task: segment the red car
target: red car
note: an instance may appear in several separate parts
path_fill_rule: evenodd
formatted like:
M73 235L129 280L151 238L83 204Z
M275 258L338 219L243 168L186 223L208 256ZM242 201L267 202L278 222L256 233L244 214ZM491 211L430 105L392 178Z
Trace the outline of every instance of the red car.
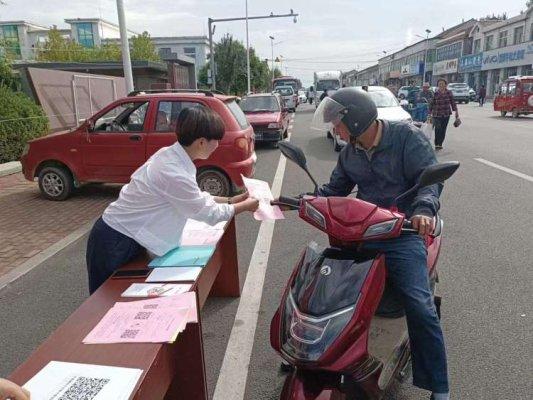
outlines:
M533 113L533 76L517 76L515 77L509 77L501 86L498 94L495 98L493 103L494 111L500 111L502 118L509 112L516 118L521 114L526 115Z
M87 182L114 183L128 183L132 173L160 148L173 144L176 140L175 126L177 118L182 109L193 106L209 107L220 115L225 123L226 133L218 148L209 159L195 162L198 169L197 179L201 188L215 195L228 196L243 185L241 174L247 177L253 177L256 159L254 148L253 130L233 96L218 95L207 91L176 91L163 91L133 92L128 96L112 103L74 129L49 135L28 142L21 159L25 179L32 181L37 177L40 189L44 196L51 200L65 200L79 184Z
M248 120L253 127L255 134L255 141L260 141L276 143L286 138L288 134L288 129L290 117L288 110L285 106L283 100L279 94L262 93L250 95L242 98L240 105Z

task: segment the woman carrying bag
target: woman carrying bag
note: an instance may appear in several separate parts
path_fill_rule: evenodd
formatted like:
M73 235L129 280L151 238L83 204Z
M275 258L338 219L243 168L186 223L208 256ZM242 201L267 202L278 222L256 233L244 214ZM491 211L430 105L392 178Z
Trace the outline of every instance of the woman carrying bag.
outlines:
M435 131L435 150L442 150L447 128L452 111L455 111L455 119L454 126L458 127L461 122L459 118L458 110L451 91L447 89L447 81L442 78L437 81L438 89L435 93L433 99L429 105L429 110Z

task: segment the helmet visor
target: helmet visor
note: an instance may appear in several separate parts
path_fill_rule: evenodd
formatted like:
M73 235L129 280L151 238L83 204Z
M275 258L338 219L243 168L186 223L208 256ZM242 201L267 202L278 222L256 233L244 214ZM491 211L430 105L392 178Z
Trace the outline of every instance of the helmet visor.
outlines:
M328 131L340 123L346 112L346 107L329 97L325 97L320 103L315 112L313 118L311 125L312 129L323 131Z

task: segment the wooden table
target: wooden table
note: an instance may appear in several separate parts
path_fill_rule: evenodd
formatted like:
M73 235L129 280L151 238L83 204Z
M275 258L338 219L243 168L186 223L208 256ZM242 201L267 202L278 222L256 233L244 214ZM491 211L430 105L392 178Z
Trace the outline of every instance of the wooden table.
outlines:
M72 314L33 352L31 356L10 375L9 379L21 385L29 380L51 361L59 361L136 368L142 369L143 373L131 398L136 400L179 399L196 400L207 399L207 392L201 322L201 310L208 296L231 297L240 297L236 239L235 222L233 218L226 226L225 232L209 262L203 269L193 286L193 290L197 293L198 323L189 323L184 331L173 344L83 344L82 340L92 330L111 307L118 301L132 301L119 296L134 282L143 282L145 278L129 279L109 279ZM144 256L122 268L144 268L147 264L148 259Z

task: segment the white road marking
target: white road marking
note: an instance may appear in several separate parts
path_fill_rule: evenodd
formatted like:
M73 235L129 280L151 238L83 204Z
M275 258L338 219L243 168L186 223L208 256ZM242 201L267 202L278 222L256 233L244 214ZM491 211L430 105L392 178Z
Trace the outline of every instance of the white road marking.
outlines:
M261 224L247 273L239 304L215 390L213 400L244 400L249 365L253 347L256 328L260 307L264 282L273 234L275 221L263 221ZM286 158L281 154L272 186L272 193L275 198L280 195L286 164ZM290 140L291 131L289 131L287 140Z
M474 160L484 164L500 170L512 175L519 177L530 182L533 182L533 177L515 170L505 167L487 160L480 158L475 158Z

